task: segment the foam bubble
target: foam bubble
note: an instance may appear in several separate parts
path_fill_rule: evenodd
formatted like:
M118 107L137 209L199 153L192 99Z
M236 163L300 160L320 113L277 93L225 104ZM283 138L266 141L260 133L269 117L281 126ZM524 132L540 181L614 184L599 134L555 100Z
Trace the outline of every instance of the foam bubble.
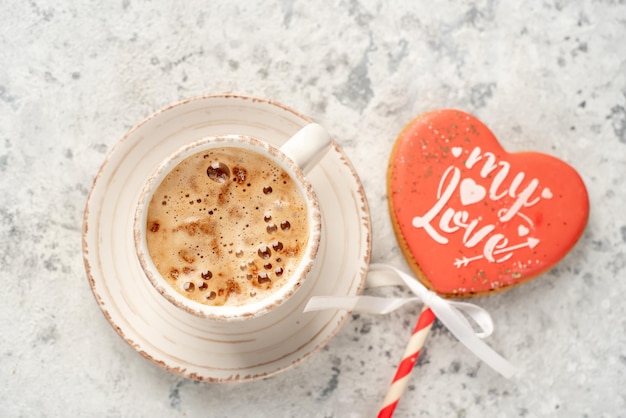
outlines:
M258 274L258 279L257 279L259 284L266 284L271 283L271 279L270 279L268 274L264 272Z
M219 183L225 183L230 176L230 170L227 165L220 162L215 162L207 167L206 172L207 176L212 180ZM190 195L185 195L188 197Z
M234 167L232 172L234 176L233 180L239 184L244 184L246 181L247 175L247 171L245 168L236 166L237 167Z
M258 250L258 254L260 258L265 259L269 259L271 256L271 251L269 247L265 245L262 245Z

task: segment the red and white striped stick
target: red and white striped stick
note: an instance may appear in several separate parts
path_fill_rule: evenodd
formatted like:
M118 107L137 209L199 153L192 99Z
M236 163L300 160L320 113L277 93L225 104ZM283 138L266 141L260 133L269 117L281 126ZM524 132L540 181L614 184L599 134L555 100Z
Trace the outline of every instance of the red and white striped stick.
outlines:
M421 312L414 330L407 346L402 360L399 365L391 385L383 402L383 405L378 415L378 418L391 418L402 394L407 386L410 375L434 321L435 317L431 309L425 306Z

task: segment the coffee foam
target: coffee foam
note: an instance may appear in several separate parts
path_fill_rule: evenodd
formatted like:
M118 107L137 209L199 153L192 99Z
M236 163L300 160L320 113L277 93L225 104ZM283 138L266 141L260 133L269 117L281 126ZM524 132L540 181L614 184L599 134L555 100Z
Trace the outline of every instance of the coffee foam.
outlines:
M211 306L239 306L262 300L283 286L298 267L307 244L309 228L306 203L294 180L278 165L266 157L254 151L231 147L221 147L194 154L181 162L164 178L151 199L147 212L146 236L149 253L158 271L176 291L190 299Z

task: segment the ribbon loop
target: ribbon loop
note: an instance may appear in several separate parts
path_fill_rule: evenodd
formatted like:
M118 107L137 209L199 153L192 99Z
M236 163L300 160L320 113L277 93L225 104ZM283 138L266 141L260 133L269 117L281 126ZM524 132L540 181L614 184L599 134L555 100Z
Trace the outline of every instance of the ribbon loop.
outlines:
M420 300L433 311L435 315L454 336L478 357L503 376L509 378L517 372L516 368L487 345L479 339L491 335L494 328L492 319L488 312L479 306L467 302L449 301L429 290L413 277L389 265L381 264L371 264L366 283L367 288L395 285L405 285L417 296L409 298L388 298L369 296L341 297L318 296L310 298L303 312L331 309L340 309L377 314L387 314L408 303L415 302ZM471 318L479 331L475 331L467 318Z

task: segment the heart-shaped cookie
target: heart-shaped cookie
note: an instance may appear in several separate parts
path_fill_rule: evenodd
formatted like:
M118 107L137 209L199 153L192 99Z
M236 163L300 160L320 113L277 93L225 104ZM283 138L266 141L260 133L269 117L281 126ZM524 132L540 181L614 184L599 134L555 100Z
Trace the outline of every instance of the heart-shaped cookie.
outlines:
M394 229L404 254L418 277L425 285L446 297L470 297L506 289L535 277L560 261L579 239L586 225L589 209L587 191L581 178L571 166L552 156L534 152L506 153L489 129L475 117L461 111L447 109L426 113L413 120L399 135L391 156L388 169L388 201Z

